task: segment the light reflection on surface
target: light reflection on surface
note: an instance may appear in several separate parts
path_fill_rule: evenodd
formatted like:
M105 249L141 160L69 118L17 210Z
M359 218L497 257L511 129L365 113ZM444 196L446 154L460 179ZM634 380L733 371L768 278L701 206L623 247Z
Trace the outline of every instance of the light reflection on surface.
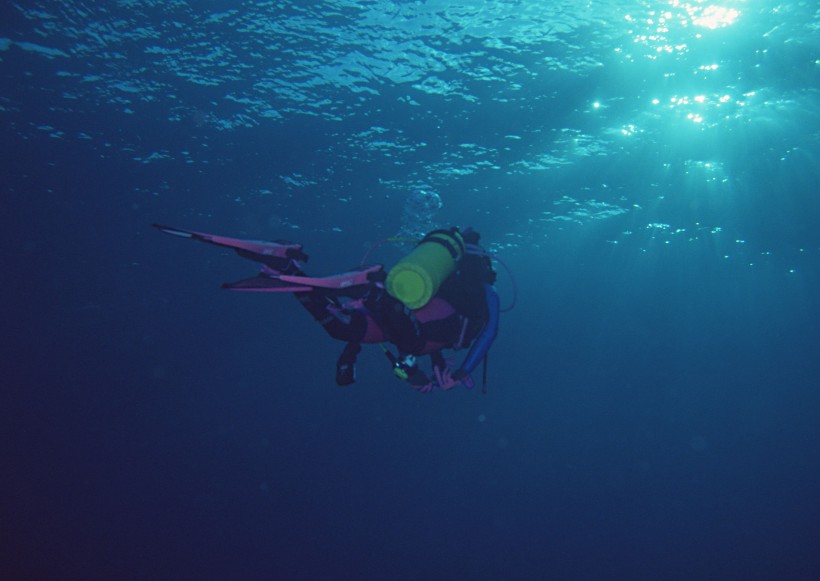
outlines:
M747 99L754 96L754 92L745 93L739 98L723 92L716 93L691 95L674 95L667 100L665 108L683 114L685 118L694 123L701 124L705 122L710 126L727 119L739 119L743 113L743 109L747 104ZM662 101L656 98L652 100L652 105L656 106L660 105Z
M643 10L625 14L632 46L624 46L615 50L633 64L642 59L664 63L664 68L656 72L665 79L666 94L648 95L653 115L670 114L684 123L704 129L715 126L727 120L741 118L750 93L742 94L736 87L731 90L726 86L725 78L732 73L732 63L724 60L712 50L715 45L708 40L722 34L720 30L739 23L741 13L736 0L726 0L720 4L706 0L666 0L659 3L647 0L642 3Z
M711 29L721 28L732 25L740 15L739 11L734 9L717 6L709 6L702 10L699 15L693 15L692 19L692 23L696 25Z
M643 56L653 61L663 54L682 54L688 52L690 48L689 41L701 38L701 34L697 31L689 32L692 27L714 30L730 26L736 22L741 15L740 11L732 7L720 6L699 0L688 2L677 0L668 0L668 9L652 9L650 4L646 4L647 11L642 15L627 14L624 19L636 28L630 30L634 43L649 48L650 52Z

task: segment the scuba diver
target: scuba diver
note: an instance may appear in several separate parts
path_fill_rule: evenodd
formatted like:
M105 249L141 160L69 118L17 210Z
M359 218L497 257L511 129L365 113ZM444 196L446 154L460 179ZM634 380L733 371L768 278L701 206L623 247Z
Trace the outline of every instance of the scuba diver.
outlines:
M471 374L483 360L485 388L487 353L497 334L499 319L499 298L493 286L496 276L489 253L478 245L480 234L474 230L454 228L431 231L386 274L382 265L362 266L348 272L327 277L310 277L302 269L308 258L301 245L289 242L245 240L185 230L154 224L155 228L165 233L233 249L239 256L263 264L257 276L221 286L230 290L291 293L331 337L346 343L336 365L336 383L343 386L353 384L356 378L356 360L363 344L377 343L381 345L396 375L420 392L451 389L459 385L473 388ZM443 356L442 349L470 349L458 368ZM419 358L425 355L431 358L432 374L428 375L418 366ZM397 352L393 352L385 343L393 344Z

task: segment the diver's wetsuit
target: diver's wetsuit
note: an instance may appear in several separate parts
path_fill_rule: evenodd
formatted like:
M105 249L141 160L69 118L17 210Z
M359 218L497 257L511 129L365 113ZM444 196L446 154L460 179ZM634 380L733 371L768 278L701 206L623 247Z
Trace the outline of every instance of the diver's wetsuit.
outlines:
M498 329L498 297L492 285L496 276L488 256L478 245L479 234L469 229L459 234L468 252L462 252L453 271L433 296L420 308L411 310L385 290L382 266L365 267L330 278L336 284L327 284L327 279L310 279L301 270L301 264L309 259L299 243L241 239L155 224L155 228L167 234L232 249L241 257L264 264L256 277L222 285L234 290L293 293L302 306L319 322L331 337L348 343L338 363L353 364L361 343L392 343L398 347L399 358L384 350L393 363L403 372L415 365L403 363L406 356L429 354L433 359L439 387L447 389L440 379L450 387L470 373L486 355ZM460 349L468 346L470 350L460 368L450 374L439 375L440 370L448 371L441 352L445 348ZM420 372L406 379L417 387L428 378ZM337 364L337 383L353 383L356 374L340 376ZM446 232L457 233L457 228Z
M460 349L471 345L483 332L492 334L479 349L472 349L464 362L471 362L468 368L463 367L457 371L466 376L483 357L495 336L496 328L486 329L493 305L494 291L490 285L496 280L488 256L467 254L459 262L457 270L444 282L434 297L423 308L412 310L386 292L382 285L372 284L348 291L346 296L355 296L355 301L343 302L339 292L322 289L294 293L298 301L332 338L348 343L337 364L337 381L341 384L352 383L353 379L341 380L338 373L340 367L352 367L362 343L393 343L401 355L432 355L435 365L443 366L442 348Z

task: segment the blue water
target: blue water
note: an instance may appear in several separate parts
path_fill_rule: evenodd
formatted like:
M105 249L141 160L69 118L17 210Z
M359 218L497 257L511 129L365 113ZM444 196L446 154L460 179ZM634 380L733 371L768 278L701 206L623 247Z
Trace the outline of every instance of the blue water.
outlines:
M820 197L820 14L813 2L710 1L316 1L37 1L6 3L0 10L3 307L0 311L0 466L0 573L12 579L820 579ZM519 296L489 356L488 389L419 395L393 377L378 347L363 350L356 385L338 389L332 377L340 347L288 297L220 291L219 283L254 275L254 265L224 250L164 236L149 228L152 222L239 237L299 240L311 256L309 272L324 275L354 266L374 242L439 226L474 225L515 274ZM403 249L381 246L372 257L390 265ZM497 284L504 304L511 302L514 287L503 271Z

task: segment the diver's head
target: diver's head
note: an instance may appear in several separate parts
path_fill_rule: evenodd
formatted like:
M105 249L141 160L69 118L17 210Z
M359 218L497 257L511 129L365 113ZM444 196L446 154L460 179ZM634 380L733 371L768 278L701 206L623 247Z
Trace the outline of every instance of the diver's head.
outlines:
M460 231L461 235L463 239L466 244L478 244L480 239L480 234L474 229L470 225Z

